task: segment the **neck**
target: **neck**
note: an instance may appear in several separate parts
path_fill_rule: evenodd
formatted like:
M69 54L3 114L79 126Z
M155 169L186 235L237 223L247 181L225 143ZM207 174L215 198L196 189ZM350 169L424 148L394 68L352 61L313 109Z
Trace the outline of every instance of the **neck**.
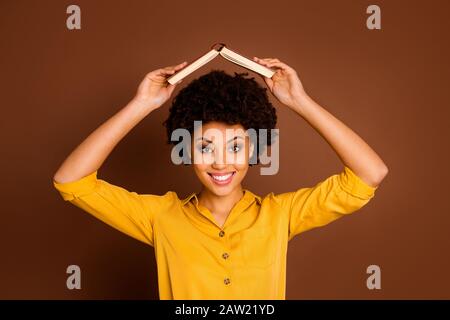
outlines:
M203 187L199 195L199 203L207 208L214 213L229 213L233 207L243 196L243 189L241 185L240 185L233 190L233 191L226 195L222 196L217 195L213 193L209 190Z

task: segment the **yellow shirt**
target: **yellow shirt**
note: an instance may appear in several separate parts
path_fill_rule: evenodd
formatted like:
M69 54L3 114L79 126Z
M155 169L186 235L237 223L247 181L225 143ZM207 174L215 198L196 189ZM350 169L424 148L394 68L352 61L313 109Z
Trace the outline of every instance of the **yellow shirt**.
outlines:
M67 183L53 183L64 199L124 233L154 247L157 264L160 299L285 299L287 250L289 241L296 235L313 228L325 225L364 206L374 195L376 189L363 181L349 168L345 166L343 172L331 176L314 186L276 195L272 192L262 198L245 189L243 196L231 211L222 228L217 223L209 210L199 204L195 193L181 200L175 192L170 191L163 195L138 194L97 178L97 171L76 181Z

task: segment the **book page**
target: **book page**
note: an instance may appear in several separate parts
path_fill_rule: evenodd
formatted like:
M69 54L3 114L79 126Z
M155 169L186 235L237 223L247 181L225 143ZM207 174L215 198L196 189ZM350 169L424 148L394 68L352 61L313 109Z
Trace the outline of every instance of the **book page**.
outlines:
M221 56L230 61L241 66L250 70L258 73L270 78L274 75L274 71L249 59L248 58L237 53L225 47L220 51Z
M226 48L222 48L222 49L220 52L221 55L225 58L235 63L244 67L249 67L249 65L245 63L248 59L244 57L239 55L242 58L239 60L233 57L233 54L237 56L238 54L235 53Z
M216 57L219 53L219 52L215 50L211 50L182 69L178 72L167 79L168 83L174 84L180 80L181 80L210 61Z

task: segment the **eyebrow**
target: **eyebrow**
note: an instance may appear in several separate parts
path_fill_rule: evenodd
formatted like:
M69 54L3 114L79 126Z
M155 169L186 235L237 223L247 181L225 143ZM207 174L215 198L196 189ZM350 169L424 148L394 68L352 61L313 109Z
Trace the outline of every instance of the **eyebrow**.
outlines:
M205 138L206 137L199 137L201 138L197 138L197 142L199 140L203 140L209 143L213 143L214 142L210 140ZM243 139L243 137L239 136L235 136L235 137L227 141L227 143L228 143L235 140L240 139L244 140Z

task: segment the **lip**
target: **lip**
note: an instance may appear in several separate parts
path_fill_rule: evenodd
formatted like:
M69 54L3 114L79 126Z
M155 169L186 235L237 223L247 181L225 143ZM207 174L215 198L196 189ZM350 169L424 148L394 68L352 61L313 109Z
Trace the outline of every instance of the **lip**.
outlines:
M207 173L210 177L214 184L215 183L216 185L223 186L228 185L232 180L234 176L236 173L236 171L232 171L234 172L220 173L221 174L215 173ZM230 175L227 179L223 180L218 180L213 177L214 176L227 176L225 175Z

